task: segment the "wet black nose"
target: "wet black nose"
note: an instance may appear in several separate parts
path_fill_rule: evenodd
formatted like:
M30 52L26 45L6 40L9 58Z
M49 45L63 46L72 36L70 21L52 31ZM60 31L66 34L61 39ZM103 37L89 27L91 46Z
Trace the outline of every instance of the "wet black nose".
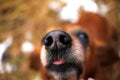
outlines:
M45 47L51 50L57 50L58 49L59 50L64 49L71 46L72 42L72 40L70 36L68 36L70 35L66 33L66 32L58 30L53 30L55 31L52 31L47 34L46 35L43 40L43 45L44 43Z

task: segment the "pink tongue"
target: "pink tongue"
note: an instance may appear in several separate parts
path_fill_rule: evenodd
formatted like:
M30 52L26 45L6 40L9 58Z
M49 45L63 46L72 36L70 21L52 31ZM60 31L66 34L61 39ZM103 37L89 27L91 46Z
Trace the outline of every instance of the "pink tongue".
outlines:
M61 65L65 63L63 60L57 60L52 63L55 65Z
M90 80L94 80L96 79L90 78L87 79Z

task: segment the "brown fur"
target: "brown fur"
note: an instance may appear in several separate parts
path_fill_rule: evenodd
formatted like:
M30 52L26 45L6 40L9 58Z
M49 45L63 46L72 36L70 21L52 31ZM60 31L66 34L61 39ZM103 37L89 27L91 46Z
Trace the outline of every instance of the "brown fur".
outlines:
M48 32L54 30L63 30L68 33L70 33L77 29L81 29L85 31L88 34L90 42L86 51L86 63L85 63L83 72L81 76L81 78L85 79L85 80L89 78L90 77L96 78L100 80L107 80L107 78L105 72L107 70L105 70L107 66L111 65L115 62L119 60L117 53L117 52L114 45L111 40L112 40L113 35L112 30L109 26L106 19L97 14L86 12L82 14L80 20L79 19L78 23L71 25L66 25L63 27L59 29L56 29L55 27L51 29L51 28L46 31ZM40 69L43 79L44 80L54 80L54 79L47 71L42 65L40 61L40 46L37 46L37 47L33 53L32 54L30 58L30 64L31 68ZM71 33L70 35L72 36Z
M84 72L82 76L86 79L87 78L91 76L95 77L96 75L97 77L97 71L99 74L99 71L104 72L104 69L105 67L110 65L119 60L117 52L115 48L117 47L112 45L115 45L112 42L113 32L112 28L108 25L108 23L106 19L97 14L91 13L85 13L83 14L82 14L80 19L77 24L83 27L81 28L84 29L85 29L88 34L91 41L90 42L90 48L92 48L88 51L89 53L87 57L88 57L86 62L87 62L85 71ZM101 79L104 80L106 79ZM102 75L104 75L103 73Z

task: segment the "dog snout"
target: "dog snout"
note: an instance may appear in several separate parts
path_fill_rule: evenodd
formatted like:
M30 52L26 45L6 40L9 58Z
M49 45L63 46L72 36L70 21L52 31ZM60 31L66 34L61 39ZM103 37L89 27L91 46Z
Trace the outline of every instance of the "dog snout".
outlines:
M59 50L64 49L71 46L72 42L72 40L68 33L67 33L63 31L57 30L55 30L50 32L44 37L43 41L43 45L44 43L45 47L51 50Z

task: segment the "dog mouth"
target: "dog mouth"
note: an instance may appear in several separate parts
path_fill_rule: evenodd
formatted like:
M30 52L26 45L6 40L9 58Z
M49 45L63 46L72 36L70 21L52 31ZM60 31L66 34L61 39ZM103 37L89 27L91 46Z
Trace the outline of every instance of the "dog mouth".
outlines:
M55 72L59 73L59 72L63 73L66 72L64 73L72 71L73 70L78 71L79 70L81 74L82 72L82 68L78 67L75 63L67 62L66 62L62 60L57 60L53 62L48 65L47 68L49 71Z
M60 59L59 59L55 61L54 60L53 65L59 65L57 66L65 64L65 61L64 61Z
M63 52L57 51L56 55L55 53L51 54L53 53L47 53L52 55L49 55L48 61L48 65L46 66L49 71L51 72L55 72L59 74L60 72L60 74L63 73L65 74L70 72L74 70L77 71L75 72L81 74L82 72L82 68L80 65L79 67L75 60L71 54L72 53L67 53L69 52L67 48L66 50L61 51Z

